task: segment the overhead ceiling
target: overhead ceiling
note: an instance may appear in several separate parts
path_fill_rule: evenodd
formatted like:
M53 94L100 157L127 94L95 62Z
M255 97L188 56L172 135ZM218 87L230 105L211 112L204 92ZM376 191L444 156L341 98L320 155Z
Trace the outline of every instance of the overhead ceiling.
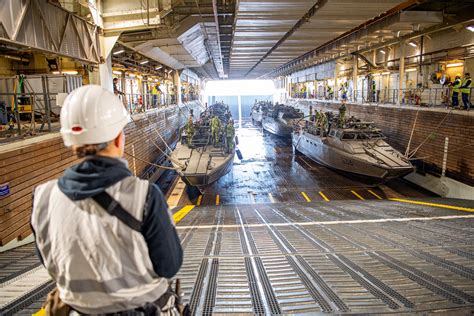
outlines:
M293 1L271 0L244 0L239 2L237 10L233 45L231 54L230 77L242 77L253 78L261 76L322 44L331 40L360 24L389 10L403 2L399 0L321 0L317 1L297 0ZM301 26L293 31L286 40L280 41L299 21L307 13L308 18L301 22Z
M162 0L94 0L80 6L68 6L68 0L60 1L63 7L76 13L93 22L102 23L105 36L119 36L118 44L168 67L178 69L190 68L202 76L213 79L251 79L285 74L299 68L346 54L357 52L420 30L454 20L457 12L449 12L450 8L455 7L464 12L473 12L473 0L448 1L444 0Z

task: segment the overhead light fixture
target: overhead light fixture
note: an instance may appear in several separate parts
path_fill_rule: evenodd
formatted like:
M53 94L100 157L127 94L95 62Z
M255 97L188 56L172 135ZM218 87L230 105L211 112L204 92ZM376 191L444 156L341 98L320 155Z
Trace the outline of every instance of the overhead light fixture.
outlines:
M465 28L472 32L474 32L474 25L470 25Z
M69 71L64 71L62 72L63 74L76 75L78 74L78 71L74 70L67 70Z
M57 71L53 71L52 74L61 74L61 72Z
M392 73L388 71L389 72L382 72L382 75L389 75Z
M416 42L412 41L411 40L408 44L413 47L417 47L417 46Z
M123 73L120 71L115 70L114 69L113 74L120 75Z
M128 74L129 77L134 78L137 76L134 74Z
M143 76L142 75L138 75L137 78L139 79L143 79Z
M417 68L409 68L404 71L406 72L413 72L417 70Z
M155 70L158 70L162 68L164 66L161 65L156 67L155 66Z
M123 50L119 50L115 52L113 52L113 55L117 55L122 53L126 51L122 49Z
M459 63L455 63L447 64L447 66L445 67L449 68L463 66L463 62L457 62Z
M155 83L156 82L160 81L158 79L154 79Z
M149 60L145 60L145 61L140 62L141 65L146 64L150 61Z
M379 76L382 74L378 73L374 73L374 74L371 75L373 76Z
M381 53L385 55L387 53L383 50L380 50L380 54Z

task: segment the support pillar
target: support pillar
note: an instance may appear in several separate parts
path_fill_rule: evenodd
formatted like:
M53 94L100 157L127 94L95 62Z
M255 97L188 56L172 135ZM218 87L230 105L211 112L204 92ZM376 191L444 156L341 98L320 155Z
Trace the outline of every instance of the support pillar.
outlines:
M400 49L399 53L400 57L399 66L399 81L398 98L397 105L401 105L402 100L403 96L403 87L405 76L405 42L404 40L400 42Z
M352 77L353 89L353 102L357 102L357 92L358 86L357 82L358 78L358 57L359 56L355 55L353 57L353 73Z
M182 102L181 99L181 82L179 72L180 71L176 70L174 71L173 72L173 82L175 86L176 92L175 94L177 99L176 100L176 104L180 104Z
M242 128L242 111L241 100L241 96L239 93L238 98L238 104L239 120L239 128Z
M339 65L336 61L335 63L334 74L334 78L333 95L333 100L334 102L337 98L336 97L339 93L338 88L338 84L337 80L338 76L338 65Z
M99 65L99 71L100 85L104 88L112 92L113 92L113 83L112 62L111 55L110 55L105 59L105 63Z

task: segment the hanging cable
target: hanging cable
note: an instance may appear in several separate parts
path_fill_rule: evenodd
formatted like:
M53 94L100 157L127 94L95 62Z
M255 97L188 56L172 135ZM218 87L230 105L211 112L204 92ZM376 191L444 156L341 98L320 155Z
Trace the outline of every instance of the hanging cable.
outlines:
M175 170L179 169L177 168L166 166L161 165L147 161L137 157L136 156L125 151L124 153L128 156L129 156L140 161L145 163L151 166L153 166L164 169L171 170Z
M408 156L409 159L414 156L419 149L428 141L439 128L450 114L452 113L453 109L450 109L450 110L431 133L422 141L420 145L415 148Z
M177 162L175 158L174 160L169 154L159 147L157 143L152 138L151 140L154 146L166 157L171 161L173 162L182 168L184 167L178 160ZM131 119L143 134L145 135L145 134L142 128L140 128L140 127L136 120L135 121L131 115L130 117ZM163 139L162 139L165 145L171 151L172 151ZM156 130L161 138L162 138L158 131L155 128L155 132ZM154 127L152 123L151 125ZM151 123L149 120L148 121Z

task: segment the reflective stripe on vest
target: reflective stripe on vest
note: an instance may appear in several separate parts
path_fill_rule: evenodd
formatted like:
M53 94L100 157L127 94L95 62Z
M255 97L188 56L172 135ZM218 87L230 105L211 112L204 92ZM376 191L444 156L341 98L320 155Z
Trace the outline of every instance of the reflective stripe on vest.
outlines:
M37 187L35 191L32 218L32 225L35 231L37 246L43 258L47 270L58 286L62 300L80 312L90 314L109 313L136 308L158 299L167 289L167 280L156 275L151 262L146 242L141 232L134 231L114 216L110 215L90 198L78 201L72 201L58 189L57 179ZM124 207L137 220L142 221L149 183L134 177L128 177L105 190Z

